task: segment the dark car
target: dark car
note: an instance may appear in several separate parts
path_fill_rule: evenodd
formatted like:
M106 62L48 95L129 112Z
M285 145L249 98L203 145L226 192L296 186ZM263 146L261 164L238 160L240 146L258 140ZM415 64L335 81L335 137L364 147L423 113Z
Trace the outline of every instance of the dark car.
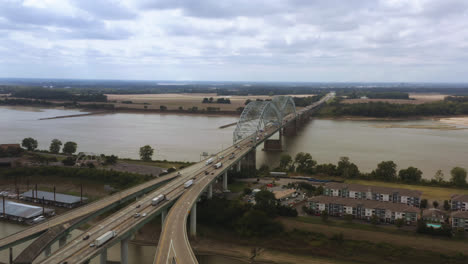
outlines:
M84 240L85 240L89 239L90 235L89 237L89 234L88 234L84 236L83 239Z

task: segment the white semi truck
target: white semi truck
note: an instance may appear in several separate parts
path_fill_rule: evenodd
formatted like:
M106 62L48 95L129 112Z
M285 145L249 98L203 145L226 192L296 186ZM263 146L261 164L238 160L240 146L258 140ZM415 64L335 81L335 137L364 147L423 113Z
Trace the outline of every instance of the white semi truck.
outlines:
M220 162L217 163L213 166L217 169L222 167L222 163Z
M158 205L160 203L165 200L165 195L163 194L161 194L156 197L152 199L151 204L154 206Z
M96 239L94 244L95 244L96 247L99 247L104 244L111 239L117 235L117 233L116 232L111 230L105 233Z
M186 188L190 187L193 183L194 182L193 179L190 180L184 183L184 188Z
M206 161L206 165L207 165L211 164L214 160L214 158L210 158Z

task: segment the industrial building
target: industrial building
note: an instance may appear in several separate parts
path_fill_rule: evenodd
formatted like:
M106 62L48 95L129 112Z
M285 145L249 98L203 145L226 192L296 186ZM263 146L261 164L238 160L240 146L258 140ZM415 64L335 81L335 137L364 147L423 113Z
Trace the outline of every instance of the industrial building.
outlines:
M58 193L52 192L33 190L29 190L29 191L22 193L23 200L38 203L42 203L42 200L44 200L44 204L50 204L56 206L64 207L69 208L73 208L78 206L83 203L85 203L88 199L85 197L76 196Z
M19 203L7 200L4 201L0 207L0 217L12 220L21 222L26 221L31 221L35 218L42 215L54 215L54 211L53 209Z

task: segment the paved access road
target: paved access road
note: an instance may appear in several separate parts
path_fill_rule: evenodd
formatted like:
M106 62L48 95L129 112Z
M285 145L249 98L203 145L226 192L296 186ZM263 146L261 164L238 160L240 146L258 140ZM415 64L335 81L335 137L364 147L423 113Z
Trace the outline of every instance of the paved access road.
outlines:
M186 224L189 213L201 194L213 180L223 172L233 165L241 158L251 151L255 151L255 146L251 146L251 138L255 138L256 134L241 141L236 145L229 148L232 152L236 152L237 159L230 160L224 157L222 169L218 169L219 173L205 175L205 174L196 175L198 180L188 191L183 194L170 210L165 223L164 223L157 250L154 261L155 264L179 264L198 263L190 245L186 228ZM319 101L309 106L298 112L298 116L303 114L308 111L333 98L334 94L330 93ZM270 126L265 129L264 136L261 141L266 139L278 131L278 127ZM295 122L295 115L291 114L283 118L281 128L291 122Z
M40 263L83 263L92 258L100 254L103 249L121 240L125 234L130 233L131 230L149 218L161 212L163 208L183 194L185 190L183 184L194 177L196 182L196 175L203 174L207 171L210 173L214 170L213 164L206 166L204 161L186 168L180 171L181 175L165 185L149 193L139 200L106 218L90 228L80 236L71 241ZM117 236L109 241L100 248L90 246L99 236L111 230L117 232ZM161 194L166 195L166 200L156 206L151 206L151 200ZM228 156L230 150L225 150L217 154ZM89 235L89 239L83 240L86 235ZM140 214L140 217L135 218L136 213ZM146 216L141 216L146 212Z
M51 218L44 222L40 223L6 237L0 239L0 250L21 243L46 231L51 227L58 225L63 224L79 217L81 217L100 210L115 203L128 196L141 191L152 186L172 179L177 177L176 173L172 173L149 181L134 187L125 190L99 200L69 211L68 212Z

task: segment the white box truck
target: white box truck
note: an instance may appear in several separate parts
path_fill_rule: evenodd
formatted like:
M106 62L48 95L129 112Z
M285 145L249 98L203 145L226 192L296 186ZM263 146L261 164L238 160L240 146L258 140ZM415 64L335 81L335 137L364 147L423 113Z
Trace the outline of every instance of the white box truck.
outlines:
M160 203L165 200L165 195L163 194L158 195L157 197L153 198L151 204L154 206L158 205Z
M217 169L221 167L222 167L222 163L220 162L217 163L213 166Z
M95 244L96 247L98 247L104 244L111 239L116 236L117 233L114 231L108 231L96 239L94 244Z
M190 180L184 183L184 188L186 188L190 187L193 183L194 182L193 179Z
M206 165L207 165L211 164L214 160L214 158L210 158L206 161Z

